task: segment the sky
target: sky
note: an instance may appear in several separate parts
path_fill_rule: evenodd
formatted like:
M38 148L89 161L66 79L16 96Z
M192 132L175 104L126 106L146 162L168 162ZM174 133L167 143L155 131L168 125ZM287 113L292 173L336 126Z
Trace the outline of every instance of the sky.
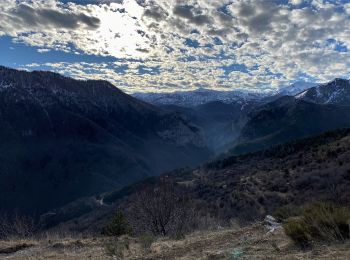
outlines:
M127 93L140 92L161 92L186 91L201 88L224 90L271 91L298 82L326 82L337 77L350 78L350 0L173 0L0 0L0 64L10 67L31 70L47 70L54 71L79 79L101 79L108 80Z

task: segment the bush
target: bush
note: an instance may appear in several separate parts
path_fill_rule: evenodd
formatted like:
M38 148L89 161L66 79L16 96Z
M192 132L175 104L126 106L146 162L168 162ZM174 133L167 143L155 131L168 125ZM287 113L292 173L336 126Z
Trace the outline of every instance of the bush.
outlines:
M155 237L153 235L147 234L145 234L139 237L139 242L141 246L144 251L149 251L151 247L151 246L155 240Z
M334 204L322 203L317 203L305 209L303 215L305 221L310 227L310 232L313 237L323 240L343 240L349 238L349 228L350 212L348 208L335 206Z
M130 240L126 237L125 239L121 240L112 241L108 243L105 246L106 254L113 257L113 259L120 260L124 259L124 256L125 252L130 250Z
M343 241L349 238L350 232L349 228L350 210L344 207L339 207L333 204L327 203L316 203L312 205L304 208L300 217L288 219L283 226L287 235L291 237L295 243L303 247L311 245L312 241Z
M117 211L117 212L112 219L110 223L105 226L102 231L102 234L109 236L115 236L117 237L122 235L129 234L131 233L131 229L128 221L124 214L120 211Z
M292 217L295 217L300 215L301 213L301 209L298 207L292 205L289 205L281 207L277 209L276 209L273 215L279 222L283 222Z
M284 229L286 234L297 244L302 247L306 247L310 245L310 242L311 238L308 231L308 227L304 220L301 218L290 218L287 222L283 224Z

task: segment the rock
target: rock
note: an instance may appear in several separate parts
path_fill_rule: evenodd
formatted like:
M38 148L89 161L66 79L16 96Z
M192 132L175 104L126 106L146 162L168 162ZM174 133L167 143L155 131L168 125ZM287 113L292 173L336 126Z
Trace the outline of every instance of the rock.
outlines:
M268 229L268 233L272 233L277 229L281 228L282 227L280 223L278 223L278 222L273 216L269 215L267 215L264 220L264 224L267 229Z

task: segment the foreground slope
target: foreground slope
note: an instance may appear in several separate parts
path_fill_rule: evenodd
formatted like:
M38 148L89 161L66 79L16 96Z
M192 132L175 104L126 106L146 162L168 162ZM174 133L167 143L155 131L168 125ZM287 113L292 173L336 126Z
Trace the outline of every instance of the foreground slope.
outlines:
M350 243L346 242L336 245L319 245L310 250L301 250L293 245L289 238L284 234L283 229L278 229L273 233L269 233L262 223L258 223L244 228L231 228L208 231L197 232L179 240L161 239L154 241L151 245L146 245L141 238L137 238L123 237L118 239L108 238L78 239L68 238L64 239L50 238L50 240L12 241L0 241L0 254L1 259L13 260L37 260L42 259L65 260L83 260L90 259L99 260L114 259L137 260L176 260L180 259L187 260L201 260L216 259L221 260L242 259L287 259L291 260L304 259L348 259L350 252ZM13 252L5 254L1 252L11 251Z
M49 72L26 72L0 67L0 152L0 205L1 209L16 209L40 212L62 205L80 197L94 194L126 185L149 176L155 175L181 166L194 165L206 159L209 154L203 143L199 130L176 113L168 113L127 95L106 81L79 81Z

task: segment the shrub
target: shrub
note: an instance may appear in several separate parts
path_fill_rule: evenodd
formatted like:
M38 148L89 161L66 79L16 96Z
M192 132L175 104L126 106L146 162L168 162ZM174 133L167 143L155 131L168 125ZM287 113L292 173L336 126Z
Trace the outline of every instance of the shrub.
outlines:
M155 237L153 235L147 234L145 234L139 237L139 242L141 246L144 251L148 251L151 247L151 246L155 240Z
M130 249L130 242L128 238L126 238L122 240L111 241L105 245L106 254L113 257L113 259L120 260L124 259L124 255L125 251L129 251Z
M303 216L304 220L309 226L311 236L317 239L332 241L337 240L343 240L349 237L349 228L350 212L348 208L335 206L334 204L326 203L316 203L304 209Z
M344 207L339 207L333 204L327 203L316 203L302 209L302 213L300 217L288 219L283 226L287 235L291 237L294 242L302 247L309 246L313 240L318 241L342 241L349 238L350 232L349 228L350 210Z
M306 247L310 245L310 242L311 238L308 231L308 227L304 220L301 218L291 218L285 223L283 225L285 232L295 243L302 247Z
M115 236L117 237L122 235L129 234L131 233L131 229L128 221L124 214L120 211L117 211L115 215L113 217L110 223L105 226L102 231L102 234L109 236Z
M281 207L277 209L276 209L273 215L278 221L283 222L289 218L299 216L301 213L301 209L298 207L292 205L288 205L286 206Z

